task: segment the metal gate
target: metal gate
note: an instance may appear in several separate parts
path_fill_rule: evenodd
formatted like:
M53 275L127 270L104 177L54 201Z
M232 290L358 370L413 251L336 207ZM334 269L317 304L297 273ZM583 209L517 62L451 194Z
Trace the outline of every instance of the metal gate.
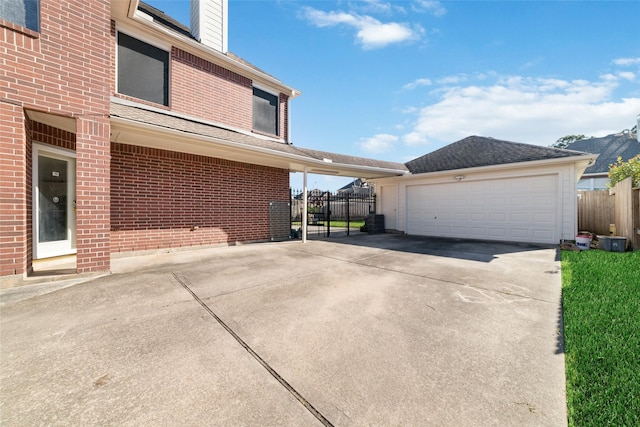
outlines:
M366 217L376 211L376 196L372 186L345 191L339 190L335 192L316 190L307 191L307 209L306 216L303 212L304 206L304 195L302 190L291 190L291 227L295 237L301 237L302 221L306 219L308 236L315 236L326 237L351 234L366 231Z

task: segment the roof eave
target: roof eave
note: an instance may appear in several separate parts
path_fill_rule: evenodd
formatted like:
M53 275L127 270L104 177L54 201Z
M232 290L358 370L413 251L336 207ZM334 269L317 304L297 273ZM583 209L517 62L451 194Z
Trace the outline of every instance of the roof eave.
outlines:
M302 172L306 169L308 173L364 178L369 179L403 175L408 172L404 170L383 168L351 164L335 163L295 154L277 151L268 148L252 146L209 136L181 131L112 115L112 141L122 143L176 151L176 143L183 143L179 151L231 160L241 162L286 169L292 172ZM134 132L138 135L146 135L150 138L137 138L133 140L120 140L119 135L124 132ZM171 145L162 142L171 140ZM158 138L161 134L164 138Z
M519 169L525 167L529 167L544 166L554 164L572 163L576 165L576 171L581 175L584 170L597 159L598 154L585 154L583 155L567 157L512 163L466 168L411 174L407 174L403 179L409 179L419 177L436 177L450 175L454 175L475 173L513 169Z

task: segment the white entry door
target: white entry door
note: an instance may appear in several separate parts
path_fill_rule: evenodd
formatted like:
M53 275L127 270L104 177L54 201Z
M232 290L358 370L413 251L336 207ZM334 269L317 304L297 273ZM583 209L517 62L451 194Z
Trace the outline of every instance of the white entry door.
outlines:
M63 255L76 253L75 231L76 227L75 210L75 159L71 152L34 144L33 167L33 212L34 259L40 259Z

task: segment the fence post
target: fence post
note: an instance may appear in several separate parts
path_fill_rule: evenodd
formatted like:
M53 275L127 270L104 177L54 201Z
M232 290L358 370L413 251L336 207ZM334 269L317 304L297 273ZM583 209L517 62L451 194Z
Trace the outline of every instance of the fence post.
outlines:
M347 226L347 236L350 236L350 196L348 192L346 194L346 206Z
M326 215L327 229L327 237L330 237L330 230L331 212L331 206L330 202L331 198L331 192L327 190L327 211Z

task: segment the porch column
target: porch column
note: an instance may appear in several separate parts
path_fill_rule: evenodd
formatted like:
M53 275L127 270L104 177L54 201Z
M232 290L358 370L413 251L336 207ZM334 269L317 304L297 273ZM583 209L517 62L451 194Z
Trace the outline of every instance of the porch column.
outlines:
M99 116L82 116L77 119L76 150L76 191L77 273L110 270L110 125L108 116Z

